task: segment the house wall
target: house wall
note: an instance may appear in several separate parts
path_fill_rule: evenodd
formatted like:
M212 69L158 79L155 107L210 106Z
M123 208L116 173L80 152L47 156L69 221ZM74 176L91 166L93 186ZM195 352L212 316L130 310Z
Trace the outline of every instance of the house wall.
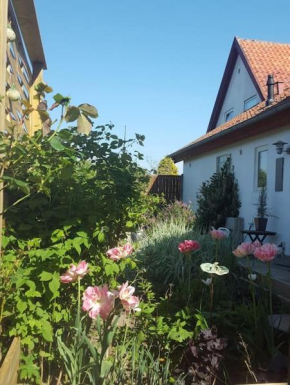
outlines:
M244 218L244 223L245 229L249 229L249 224L252 223L256 214L256 208L255 203L257 203L259 190L255 186L255 182L257 165L256 156L256 148L263 146L267 146L268 150L267 168L268 206L269 211L279 218L269 217L267 230L277 232L276 237L268 237L266 241L276 243L285 242L285 253L290 256L290 155L284 153L281 155L277 155L275 146L271 144L277 141L281 140L290 144L290 125L275 131L242 141L229 147L225 147L213 152L205 154L184 162L183 195L183 200L187 203L191 202L194 210L197 208L196 199L197 194L202 182L208 180L213 173L216 172L216 163L217 157L226 154L231 154L232 162L235 168L235 175L238 181L239 187L239 195L241 202L240 217ZM283 191L279 192L275 192L275 179L276 159L280 157L284 157L284 174Z
M258 104L261 100L253 83L243 62L239 55L237 59L228 88L220 114L217 123L217 127L225 122L225 113L233 108L233 117L234 117L245 111L244 110L244 101L257 94L257 102ZM265 83L267 80L265 78Z

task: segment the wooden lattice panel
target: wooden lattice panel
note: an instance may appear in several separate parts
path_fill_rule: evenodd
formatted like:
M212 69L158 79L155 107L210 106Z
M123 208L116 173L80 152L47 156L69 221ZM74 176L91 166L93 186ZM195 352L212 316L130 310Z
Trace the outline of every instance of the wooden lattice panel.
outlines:
M5 102L6 122L7 128L15 123L19 124L22 118L23 114L22 100L25 100L29 102L30 96L29 94L32 83L32 74L29 63L26 56L20 32L13 9L10 5L9 10L8 20L11 24L12 28L16 34L16 41L7 43L6 77L6 90L7 92L12 85L19 91L21 96L21 100L16 102L11 102L7 97ZM27 117L22 124L19 125L19 131L29 132L29 121Z

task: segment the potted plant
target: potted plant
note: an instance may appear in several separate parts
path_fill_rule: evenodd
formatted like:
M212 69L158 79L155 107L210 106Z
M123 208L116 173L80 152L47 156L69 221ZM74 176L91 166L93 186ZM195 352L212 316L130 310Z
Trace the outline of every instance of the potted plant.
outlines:
M256 231L266 231L266 230L268 219L269 214L267 208L267 189L266 185L263 185L260 190L259 192L259 196L257 206L257 217L254 218L255 225Z

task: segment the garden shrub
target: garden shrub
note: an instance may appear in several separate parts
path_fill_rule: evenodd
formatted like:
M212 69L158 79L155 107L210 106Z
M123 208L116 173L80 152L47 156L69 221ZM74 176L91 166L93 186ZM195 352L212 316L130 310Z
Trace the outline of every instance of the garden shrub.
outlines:
M153 210L156 199L145 194L147 174L136 162L143 156L137 151L131 153L129 147L135 143L143 144L144 136L136 134L135 140L131 139L125 141L112 134L113 125L98 126L89 136L80 133L74 128L53 132L44 137L40 130L32 137L25 135L19 138L9 133L2 133L0 139L2 177L7 198L4 215L6 226L3 241L3 256L1 262L0 286L2 294L0 301L1 349L4 354L10 338L14 336L21 336L23 359L21 369L21 378L32 383L41 381L58 363L55 346L55 332L68 333L73 321L71 310L76 300L75 289L61 286L59 280L60 272L67 268L70 263L84 259L90 262L90 274L84 278L84 285L108 283L113 288L118 285L117 278L125 278L128 269L135 269L137 264L132 260L122 261L118 264L106 257L105 252L126 237L126 232L138 227L143 220L145 214Z
M165 157L159 162L157 170L157 174L160 175L178 175L178 169L176 165L174 164L173 160L169 157Z
M207 231L211 226L216 227L225 226L227 217L238 217L241 204L238 194L239 190L237 181L234 174L234 168L232 164L230 156L223 166L220 172L214 173L208 181L202 183L202 185L198 193L197 198L196 224L199 228Z
M169 221L180 223L184 223L187 227L191 228L193 225L195 221L195 216L190 206L180 201L174 201L174 202L167 205L158 213L158 221L164 221L171 222Z

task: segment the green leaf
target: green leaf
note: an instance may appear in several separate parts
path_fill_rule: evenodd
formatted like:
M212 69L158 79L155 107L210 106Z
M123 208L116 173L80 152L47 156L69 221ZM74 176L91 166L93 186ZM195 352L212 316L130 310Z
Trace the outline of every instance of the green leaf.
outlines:
M33 290L29 290L27 291L26 291L25 295L29 298L38 298L42 297L41 293L39 291Z
M129 227L133 227L133 225L134 225L132 221L127 221L126 223L126 227L131 228Z
M73 173L74 169L73 170L73 165L71 164L69 164L65 166L61 171L61 178L64 180L70 179Z
M53 274L49 272L43 271L40 275L40 280L43 281L49 281L53 278Z
M60 142L58 138L54 137L50 140L50 143L51 147L58 151L61 151L66 150L66 147Z
M79 108L74 106L70 106L67 111L65 116L65 120L68 122L72 122L76 120L77 120L81 113Z
M42 326L43 324L42 331L42 335L46 341L51 342L52 342L53 338L53 332L51 324L47 321L46 320L42 320Z
M27 306L27 303L23 301L18 300L20 301L17 302L17 306L16 304L18 310L19 310L20 313L22 313L26 310Z
M53 91L52 87L48 86L47 85L44 89L44 92L49 93L51 93Z
M65 97L59 93L57 93L57 94L53 96L53 100L54 99L56 103L63 104L68 104L70 102L71 98L67 96L68 97Z
M107 276L111 276L115 274L113 273L117 273L119 272L119 268L117 264L115 263L109 263L113 261L110 261L108 259L108 263L105 266L105 271Z
M29 185L21 180L7 176L2 176L1 180L7 181L7 184L13 186L11 187L16 187L17 185L20 189L22 191L26 194L28 195L30 192Z
M73 241L73 247L74 247L80 256L81 253L81 246L80 246L83 242L83 240L82 239L77 237L78 238L74 238Z
M105 378L107 375L113 363L114 362L108 361L103 360L102 362L101 369L101 378Z
M52 279L49 283L49 288L53 295L52 299L53 299L59 296L59 291L60 283L58 274L55 274Z
M99 232L98 237L98 242L103 243L105 240L105 236L104 232Z
M26 194L29 194L30 192L30 190L28 184L20 180L16 179L14 179L15 184L20 187L21 191L22 191Z
M84 114L89 116L93 118L97 118L98 117L98 113L97 109L93 106L89 104L85 103L80 105L79 104L79 108Z
M92 124L91 122L86 115L82 114L80 114L77 120L77 131L84 134L89 135L92 129Z

